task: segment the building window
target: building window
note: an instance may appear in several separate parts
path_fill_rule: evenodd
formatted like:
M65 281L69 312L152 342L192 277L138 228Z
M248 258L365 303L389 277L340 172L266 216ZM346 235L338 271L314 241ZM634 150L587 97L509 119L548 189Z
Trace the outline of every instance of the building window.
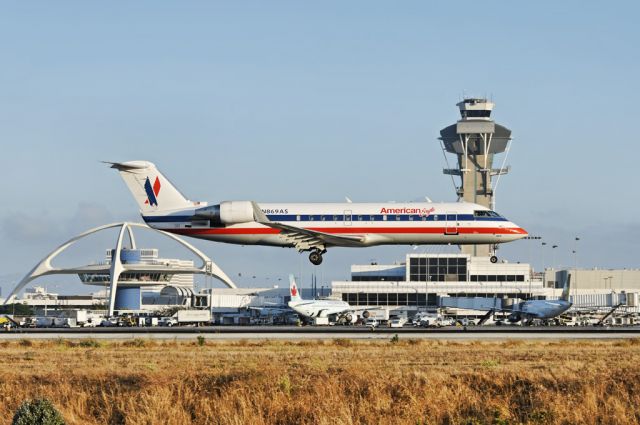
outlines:
M420 282L429 281L435 281L439 282L446 281L467 281L467 265L465 257L447 257L425 258L417 257L419 258L410 258L410 281L416 281Z

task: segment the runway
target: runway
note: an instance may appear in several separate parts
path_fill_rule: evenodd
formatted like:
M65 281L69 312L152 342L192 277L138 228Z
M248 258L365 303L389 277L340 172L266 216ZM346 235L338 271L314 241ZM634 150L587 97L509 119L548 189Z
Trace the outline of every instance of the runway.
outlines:
M342 338L368 340L390 339L397 335L402 339L478 340L527 339L533 340L556 339L615 339L640 338L640 327L585 328L565 327L561 328L547 327L529 327L525 328L508 326L502 327L493 326L467 329L456 327L435 329L413 328L377 328L373 330L365 327L306 327L284 326L213 326L209 327L192 327L116 328L82 328L62 329L52 328L18 329L0 333L0 340L33 339L89 339L123 340L139 338L163 340L171 339L188 340L202 336L210 340L260 340L275 339L279 340L330 339Z

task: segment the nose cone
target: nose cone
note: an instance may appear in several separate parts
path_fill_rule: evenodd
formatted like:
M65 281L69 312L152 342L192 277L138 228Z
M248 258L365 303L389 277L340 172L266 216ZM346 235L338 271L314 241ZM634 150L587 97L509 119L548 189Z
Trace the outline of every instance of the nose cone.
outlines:
M516 240L521 239L528 236L528 232L524 229L520 227L516 224L512 222L511 222L509 227L508 229L510 233L511 239L512 240Z

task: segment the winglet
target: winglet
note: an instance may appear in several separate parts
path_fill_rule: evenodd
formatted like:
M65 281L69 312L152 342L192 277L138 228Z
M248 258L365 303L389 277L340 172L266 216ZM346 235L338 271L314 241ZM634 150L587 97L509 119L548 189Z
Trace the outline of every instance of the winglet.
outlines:
M259 223L264 224L269 223L271 222L260 208L256 202L252 201L251 203L253 208L254 219Z

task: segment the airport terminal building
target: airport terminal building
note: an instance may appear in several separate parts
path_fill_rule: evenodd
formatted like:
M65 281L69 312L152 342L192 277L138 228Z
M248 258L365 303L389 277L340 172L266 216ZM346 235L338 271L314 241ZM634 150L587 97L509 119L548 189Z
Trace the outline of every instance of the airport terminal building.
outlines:
M351 281L332 281L332 298L337 298L347 302L354 307L377 307L410 314L423 310L432 310L438 308L440 298L445 296L468 297L489 297L526 299L546 295L542 276L533 275L530 265L517 263L492 263L488 257L473 257L467 254L408 254L405 261L390 265L371 264L367 265L352 265L351 270Z

